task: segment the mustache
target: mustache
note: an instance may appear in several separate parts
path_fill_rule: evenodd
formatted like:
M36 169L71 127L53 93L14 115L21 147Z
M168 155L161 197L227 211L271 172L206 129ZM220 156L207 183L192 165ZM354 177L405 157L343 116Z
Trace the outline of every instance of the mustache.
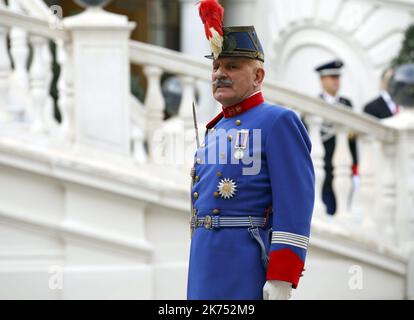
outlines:
M211 83L213 84L211 85L216 86L229 86L233 85L233 81L229 79L217 79Z

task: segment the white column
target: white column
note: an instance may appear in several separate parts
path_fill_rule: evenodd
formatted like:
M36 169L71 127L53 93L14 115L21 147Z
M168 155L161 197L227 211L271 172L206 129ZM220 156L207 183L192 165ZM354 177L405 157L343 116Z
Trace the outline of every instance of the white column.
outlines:
M181 4L181 52L191 55L200 59L206 59L205 56L211 53L210 46L205 34L202 22L199 16L198 5L199 0L180 0ZM213 98L211 85L209 82L201 81L197 81L196 88L199 95L198 111L197 116L199 122L203 123L207 122L214 117L218 110L218 104Z
M110 155L124 157L130 154L130 108L129 103L130 88L129 35L135 24L129 23L126 16L110 13L98 8L89 8L81 14L64 19L64 26L72 32L73 49L75 128L76 150L81 153L95 153L95 151L103 151Z

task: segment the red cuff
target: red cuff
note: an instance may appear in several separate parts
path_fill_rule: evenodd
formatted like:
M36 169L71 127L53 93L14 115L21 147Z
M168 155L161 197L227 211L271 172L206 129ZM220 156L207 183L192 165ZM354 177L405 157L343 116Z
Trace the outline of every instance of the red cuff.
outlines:
M270 256L267 272L266 279L269 280L275 280L284 281L292 283L293 288L297 288L299 280L302 274L304 263L292 250L286 248L281 250L271 251Z

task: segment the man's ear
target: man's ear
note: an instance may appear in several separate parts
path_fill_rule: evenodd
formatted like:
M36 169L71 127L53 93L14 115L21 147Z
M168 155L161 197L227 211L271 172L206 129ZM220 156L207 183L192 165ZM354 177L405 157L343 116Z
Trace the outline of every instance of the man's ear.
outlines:
M263 82L265 75L265 70L263 68L259 67L257 67L255 73L255 80L254 82L255 86L261 86Z

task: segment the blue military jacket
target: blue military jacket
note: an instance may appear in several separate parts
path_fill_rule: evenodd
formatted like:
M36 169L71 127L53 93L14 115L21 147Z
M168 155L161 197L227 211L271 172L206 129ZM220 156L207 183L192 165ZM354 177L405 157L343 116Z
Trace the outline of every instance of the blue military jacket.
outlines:
M248 227L227 227L209 228L201 226L194 229L191 244L187 295L189 299L262 299L262 290L266 280L281 280L291 282L296 289L303 269L308 244L314 201L314 172L311 157L311 143L303 124L292 110L264 102L260 92L237 105L227 108L210 123L203 144L196 152L194 166L195 170L191 198L193 205L193 213L197 218L210 217L267 217L266 225L259 229L269 261L267 265L263 263L261 247L248 231Z

